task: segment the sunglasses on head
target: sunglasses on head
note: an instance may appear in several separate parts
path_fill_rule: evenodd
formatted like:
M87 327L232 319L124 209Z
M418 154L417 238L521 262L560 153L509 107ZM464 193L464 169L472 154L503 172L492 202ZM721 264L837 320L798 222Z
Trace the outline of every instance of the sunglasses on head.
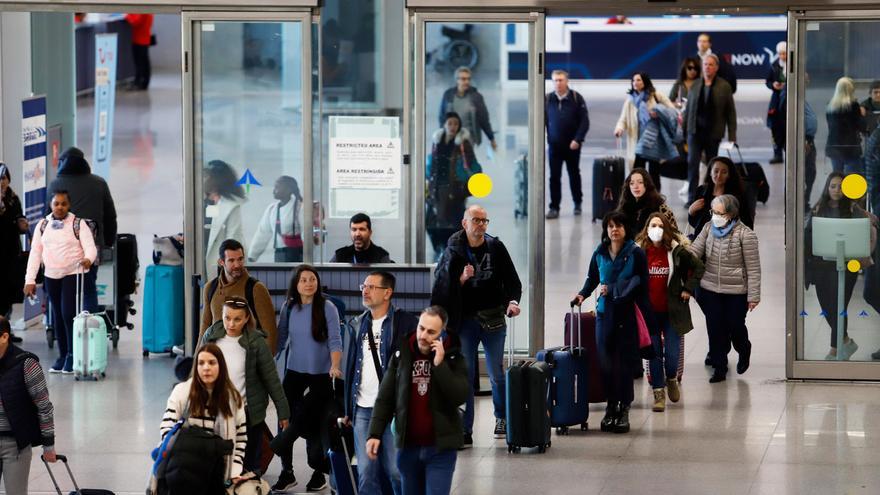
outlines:
M224 304L228 306L231 306L237 308L241 308L239 309L245 308L248 306L247 302L235 300L226 300Z

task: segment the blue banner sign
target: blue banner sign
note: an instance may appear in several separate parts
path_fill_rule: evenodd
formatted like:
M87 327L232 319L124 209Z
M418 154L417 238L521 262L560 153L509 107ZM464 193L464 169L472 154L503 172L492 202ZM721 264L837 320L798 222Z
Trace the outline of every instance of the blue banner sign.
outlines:
M116 33L95 35L95 101L92 168L94 173L109 180L112 151L113 123L115 100L115 88L118 48Z

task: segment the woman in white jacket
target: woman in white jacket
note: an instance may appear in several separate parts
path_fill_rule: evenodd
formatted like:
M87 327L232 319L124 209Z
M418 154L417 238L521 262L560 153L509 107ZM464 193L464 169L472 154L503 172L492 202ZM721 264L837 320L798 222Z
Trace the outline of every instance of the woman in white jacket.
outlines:
M196 351L192 374L190 379L175 386L168 400L165 412L160 427L162 440L182 417L186 415L186 424L213 432L226 440L231 440L234 444L234 449L231 455L227 456L224 481L236 483L252 475L242 476L244 458L247 440L247 425L243 399L229 377L226 363L221 349L216 344L204 344Z
M648 169L658 190L660 190L660 183L659 162L652 161L636 154L636 147L650 120L659 118L654 108L659 105L675 108L668 97L656 91L648 74L643 72L638 72L632 75L631 87L627 92L628 96L624 102L621 113L615 127L614 135L618 138L626 134L626 161L633 168L644 168Z
M241 212L241 206L246 200L243 188L238 184L237 173L229 164L221 160L212 160L204 170L205 217L206 273L207 281L217 276L217 261L220 244L227 239L234 239L244 244L245 240Z

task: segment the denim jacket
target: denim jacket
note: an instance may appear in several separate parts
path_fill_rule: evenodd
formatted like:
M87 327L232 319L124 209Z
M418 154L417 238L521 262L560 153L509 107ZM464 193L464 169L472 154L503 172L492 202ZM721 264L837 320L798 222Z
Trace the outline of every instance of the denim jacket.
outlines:
M362 373L375 373L374 369L363 370L363 339L372 332L372 317L370 311L365 311L359 318L359 324L357 330L349 335L348 352L346 356L345 397L345 412L348 417L352 419L357 400L357 395L361 381ZM379 354L383 372L387 370L390 359L399 348L400 339L415 331L418 321L414 315L391 305L382 326L381 342L377 350Z

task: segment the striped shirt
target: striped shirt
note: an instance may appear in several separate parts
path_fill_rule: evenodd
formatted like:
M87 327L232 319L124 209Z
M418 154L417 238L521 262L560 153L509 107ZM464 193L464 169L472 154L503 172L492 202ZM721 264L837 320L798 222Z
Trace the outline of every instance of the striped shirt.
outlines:
M227 480L240 476L243 471L243 463L247 440L247 427L245 411L243 405L235 410L234 424L228 420L221 422L226 425L223 432L215 430L217 417L191 416L187 418L186 424L216 433L225 439L234 441L234 449L231 463L227 462ZM181 413L187 411L188 396L191 384L191 379L175 386L168 400L160 427L160 433L162 440L180 419Z
M54 443L54 409L50 400L46 380L38 361L32 358L25 358L23 365L24 379L28 392L37 409L38 413L41 436L46 444L44 450L51 448ZM7 417L2 398L0 396L0 431L12 431L12 427Z

